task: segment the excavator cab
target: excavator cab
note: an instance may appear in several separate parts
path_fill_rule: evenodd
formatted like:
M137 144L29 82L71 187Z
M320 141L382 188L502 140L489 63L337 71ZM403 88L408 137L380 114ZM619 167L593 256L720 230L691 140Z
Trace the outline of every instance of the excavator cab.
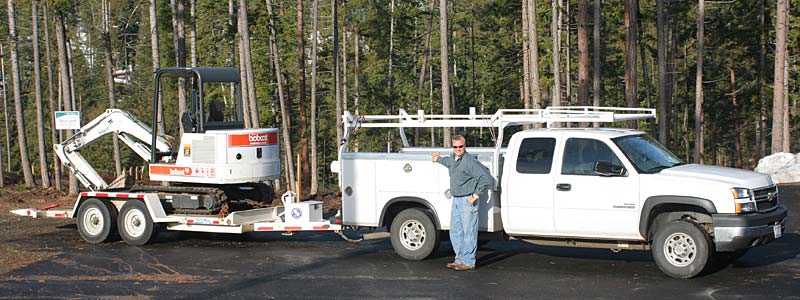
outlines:
M188 133L202 133L208 130L243 129L242 106L240 86L240 73L234 68L188 67L158 68L155 73L155 79L153 107L158 107L158 96L162 93L162 78L179 78L185 80L185 91L187 95L186 111L182 112L180 116L180 125L183 132ZM209 101L204 100L208 85L217 85L222 89L215 89L222 92L214 94L216 99ZM154 108L153 119L153 128L157 128L158 116L158 111ZM226 94L230 91L230 98Z
M154 88L152 128L158 128L158 122L164 122L163 117L158 117L158 100L164 86L163 79L168 78L183 79L185 83L183 91L187 96L186 110L180 113L179 123L181 131L174 134L179 135L186 133L203 133L209 130L221 130L244 129L244 124L242 113L242 105L240 84L240 74L237 69L228 67L169 67L157 69L155 73ZM170 154L159 152L152 148L152 153L156 154L150 162L155 162L157 157ZM205 97L210 86L214 91L212 100L206 101ZM170 149L173 156L177 154L177 149ZM165 103L164 107L169 104L177 106L177 103Z

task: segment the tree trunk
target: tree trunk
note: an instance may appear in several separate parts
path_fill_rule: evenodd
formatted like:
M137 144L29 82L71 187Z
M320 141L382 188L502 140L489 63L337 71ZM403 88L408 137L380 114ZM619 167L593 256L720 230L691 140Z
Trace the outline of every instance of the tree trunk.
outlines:
M306 60L305 53L305 46L303 16L304 11L303 6L303 0L297 0L297 25L298 37L297 41L298 61L298 102L299 114L300 136L300 166L301 173L299 176L302 182L308 182L310 170L308 163L308 138L307 134L308 126L308 121L306 103L306 99L305 64Z
M34 79L34 86L36 106L37 136L37 142L39 153L40 170L41 184L42 188L47 189L50 187L50 183L47 165L46 153L48 148L45 145L44 121L43 114L44 110L42 101L41 88L40 65L39 40L38 35L38 5L36 1L31 1L32 11L31 9L32 23L33 67Z
M43 7L44 25L44 34L45 46L48 90L48 100L50 112L50 121L51 129L50 131L52 144L58 143L55 126L55 118L54 113L58 110L55 104L55 97L54 93L55 89L53 82L53 77L50 46L49 21L48 6L46 1L42 3ZM53 151L53 180L52 184L55 188L55 189L60 191L62 189L61 182L61 167L59 159L56 153Z
M18 140L20 153L21 165L26 186L30 188L35 185L28 154L24 120L23 107L21 96L21 90L19 66L18 53L18 38L16 30L16 13L15 15L13 0L8 0L8 17L9 35L11 46L10 55L12 70L12 84L15 107Z
M247 64L245 40L245 35L249 32L247 23L248 23L246 15L246 4L245 0L239 0L237 10L237 34L238 38L239 60L240 84L240 92L242 100L243 118L245 128L253 128L251 117L249 102L250 103L249 82L247 74L248 67Z
M440 56L441 76L442 110L444 115L450 115L450 98L448 61L448 45L447 38L448 34L447 23L447 0L439 0L440 26ZM451 143L451 129L446 126L443 130L443 145L446 147L450 147Z
M527 3L528 39L529 62L530 80L530 84L531 108L538 109L542 108L540 87L539 70L538 37L538 30L536 8L535 1L529 0Z
M311 86L311 118L310 122L311 136L311 171L310 194L315 196L318 192L318 173L317 150L317 130L316 126L317 120L316 112L317 106L316 98L317 70L318 33L318 4L319 0L313 0L312 5L312 57Z
M394 47L394 27L395 22L394 13L394 0L390 0L390 19L389 42L388 72L387 82L389 94L389 104L387 108L387 114L391 114L393 112L394 104L393 73ZM390 132L390 136L394 133L392 132L394 131Z
M651 78L647 66L648 66L647 57L645 51L645 43L637 43L639 48L639 52L642 69L642 73L643 77L645 102L647 107L654 107L656 104L652 102L651 91L652 90L651 83ZM635 12L637 16L637 22L635 25L637 26L637 40L644 40L644 35L642 23L641 19L638 17L640 14L640 10L638 0L635 8ZM647 122L650 128L650 130L654 135L657 130L655 119L649 119L645 122Z
M552 106L561 106L561 93L560 72L561 30L560 22L561 22L560 0L552 0L552 18L551 29L553 42L552 63L553 79L552 102Z
M69 68L67 47L66 34L66 28L64 22L64 17L61 13L57 13L54 18L55 25L59 67L59 73L61 97L64 110L69 111L73 110L72 99L70 73ZM77 181L74 173L70 170L69 183L69 193L74 195L77 191ZM63 133L67 136L72 136L72 130L67 130Z
M185 13L184 0L171 0L173 34L173 39L175 52L176 66L179 67L186 67L185 24ZM178 89L177 93L178 101L178 110L177 115L179 119L181 115L186 109L186 100L185 87L186 83L184 78L178 78ZM183 126L180 126L180 131L181 137L184 132Z
M766 155L766 131L767 107L768 103L765 98L765 94L763 88L763 84L765 80L766 60L766 51L768 40L766 37L768 33L766 24L767 13L766 8L767 4L767 0L761 0L759 7L759 23L760 27L759 42L759 60L757 72L757 83L759 110L759 116L756 140L757 150L757 157L755 161Z
M523 62L522 79L520 87L520 94L524 109L531 109L530 98L530 76L531 78L530 69L530 60L529 45L528 41L530 37L528 29L528 0L522 0L522 38L523 42L522 44Z
M594 5L593 20L594 24L593 29L593 50L594 54L593 61L593 106L601 106L602 101L601 68L600 58L601 52L601 42L600 38L601 26L601 16L600 12L601 6L601 0L595 0ZM594 123L594 127L599 127L599 123Z
M697 26L697 44L696 67L697 65L696 78L695 107L695 142L694 159L695 163L702 164L704 160L704 133L703 100L703 88L702 84L703 78L703 60L704 50L703 46L704 28L704 15L705 11L704 7L705 3L704 0L699 0L699 6Z
M5 71L5 56L3 50L2 44L0 44L0 67L2 70L2 76L3 98L3 115L5 132L6 144L6 171L11 172L11 152L10 145L11 143L10 132L8 106L8 101L7 92L8 94L7 77ZM2 170L0 170L0 175L2 174Z
M333 40L332 51L333 57L332 57L334 77L335 95L335 114L334 123L336 127L337 139L337 150L343 138L342 117L341 88L339 63L338 62L339 58L338 47L338 5L337 0L331 0L332 12L332 32Z
M425 75L426 75L428 60L431 53L430 45L432 33L432 23L434 11L434 0L428 0L428 10L427 8L428 20L424 42L423 52L421 56L422 62L420 70L420 74L417 87L417 111L422 110L422 98L424 90ZM415 129L414 145L419 146L420 127Z
M197 47L196 26L196 0L189 0L190 8L189 36L190 44L190 63L192 67L197 67L198 65Z
M737 93L735 72L733 68L733 63L731 63L731 67L729 67L731 88L731 97L733 110L734 122L735 126L734 131L734 144L735 152L734 150L735 162L734 167L738 168L742 168L743 163L742 158L741 129L743 126L739 125L738 119L739 115L739 105L737 99Z
M579 62L579 76L578 99L578 104L582 106L589 105L589 86L588 84L589 60L587 20L587 0L579 0L578 25L578 40Z
M247 78L247 87L248 101L243 104L245 106L249 106L248 110L250 114L250 120L252 128L260 128L260 123L258 113L256 91L254 73L252 59L252 50L250 40L248 10L246 0L240 0L240 15L243 21L240 25L242 29L242 38L244 50L244 58L245 74Z
M346 21L342 26L341 35L341 49L342 53L341 56L342 60L341 61L342 65L341 70L342 96L342 107L343 111L349 111L349 103L347 75L348 73L347 60L348 56L347 47L348 42L346 33L347 33ZM344 15L344 13L347 12L346 6L346 2L342 2L343 9L343 15L341 17L342 20L347 20L348 16Z
M149 11L151 46L152 67L154 72L160 67L159 42L157 24L157 11L156 0L150 0ZM158 92L157 117L157 133L162 134L166 133L164 121L164 107L160 89Z
M658 54L658 129L659 142L664 145L669 145L669 130L667 114L668 88L666 57L667 47L667 32L665 26L665 21L664 0L657 0L657 28L658 44L657 48Z
M360 24L356 23L354 31L354 93L354 106L355 114L359 116L360 84L359 80L360 70L359 64L360 60ZM430 34L427 39L430 41ZM430 54L427 55L430 56Z
M272 5L271 0L265 0L268 11L270 42L269 40L274 65L278 90L279 100L281 108L282 130L285 158L285 169L288 175L287 190L292 190L291 186L295 181L294 165L293 160L291 142L289 134L289 125L288 120L289 114L283 92L283 86L281 76L281 70L280 57L277 45L277 38L275 30L275 23L273 18Z
M782 85L784 90L783 95L783 115L782 122L783 120L782 145L782 152L787 153L791 153L790 146L790 140L791 142L790 134L791 130L790 123L790 112L792 109L789 105L789 89L788 91L790 76L789 78L788 71L789 67L788 60L788 49L784 48L783 83Z
M111 8L108 0L103 0L102 3L103 22L102 27L102 33L104 48L105 75L106 79L109 104L109 108L115 108L116 104L115 97L115 92L113 76L113 59L111 50L110 31ZM116 135L112 135L113 152L113 156L115 164L116 176L120 176L123 172L120 158L119 145L119 140Z
M7 119L8 119L7 108L7 97L6 78L5 74L3 46L4 45L0 44L0 69L3 71L0 74L2 77L3 106L3 118L5 123L6 143L6 152L5 157L9 160L5 163L6 167L10 167L10 146L9 129ZM4 186L3 177L3 157L2 150L0 150L0 187Z
M566 2L562 2L563 8L563 12L566 12L561 14L564 20L560 20L560 26L564 26L566 29L565 36L566 34L565 61L563 75L565 79L565 105L572 105L572 89L571 66L571 37L572 39L571 30L571 22L570 1L567 0Z
M636 14L637 0L625 0L624 5L625 47L625 91L626 105L629 107L638 107L637 75L636 68L636 64L637 34L636 30L637 26ZM635 121L629 121L627 127L637 129L639 124Z

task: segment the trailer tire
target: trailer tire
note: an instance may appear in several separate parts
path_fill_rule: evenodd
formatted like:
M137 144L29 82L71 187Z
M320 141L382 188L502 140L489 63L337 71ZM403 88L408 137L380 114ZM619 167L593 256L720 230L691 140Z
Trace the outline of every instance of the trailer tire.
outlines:
M150 242L156 238L159 232L157 226L153 222L151 217L144 202L136 200L130 200L125 203L120 211L118 228L122 239L128 244L138 246L144 245Z
M654 259L660 270L671 277L684 279L694 277L701 273L709 264L713 252L713 244L708 234L696 224L682 220L676 220L665 223L656 233L654 237L652 251Z
M440 231L436 228L430 215L424 211L418 208L410 208L402 211L395 216L390 229L391 235L391 243L396 253L402 257L409 260L421 260L426 258L437 250L440 240Z
M95 198L91 198L86 200L82 203L78 212L78 216L77 225L79 233L83 239L89 243L96 244L106 242L111 240L115 237L117 221L117 213L116 209L111 203Z

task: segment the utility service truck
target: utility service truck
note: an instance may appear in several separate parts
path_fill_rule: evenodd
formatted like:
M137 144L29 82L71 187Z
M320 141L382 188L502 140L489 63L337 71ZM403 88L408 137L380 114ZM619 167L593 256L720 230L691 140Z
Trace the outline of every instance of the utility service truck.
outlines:
M443 235L449 228L452 198L449 189L449 174L445 167L431 161L432 152L453 153L448 148L411 148L403 129L412 128L488 128L493 135L493 148L467 147L467 155L474 155L486 166L494 181L493 188L479 198L479 229L482 235L522 240L542 245L641 250L651 250L656 263L662 271L672 277L687 278L698 275L712 259L729 260L738 258L751 247L765 244L782 236L787 209L778 204L779 192L769 175L738 169L685 163L648 135L637 130L605 128L549 128L559 124L593 124L655 118L655 109L587 107L550 107L546 109L503 109L492 115L478 115L473 108L469 115L425 115L421 110L415 115L402 112L398 115L355 116L345 112L343 119L347 137L341 145L338 161L331 163L331 170L338 173L342 192L343 225L365 227L387 227L391 235L391 242L397 254L409 260L424 259L437 250ZM349 135L361 128L386 128L397 129L405 147L393 153L350 152L348 147ZM505 142L507 131L524 126L549 127L517 131Z

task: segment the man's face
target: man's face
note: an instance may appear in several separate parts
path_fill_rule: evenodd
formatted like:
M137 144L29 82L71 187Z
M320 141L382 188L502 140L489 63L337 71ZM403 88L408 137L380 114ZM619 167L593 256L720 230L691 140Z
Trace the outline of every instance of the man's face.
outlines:
M466 149L464 142L465 141L457 140L453 140L452 143L453 151L456 157L460 157L465 153Z

